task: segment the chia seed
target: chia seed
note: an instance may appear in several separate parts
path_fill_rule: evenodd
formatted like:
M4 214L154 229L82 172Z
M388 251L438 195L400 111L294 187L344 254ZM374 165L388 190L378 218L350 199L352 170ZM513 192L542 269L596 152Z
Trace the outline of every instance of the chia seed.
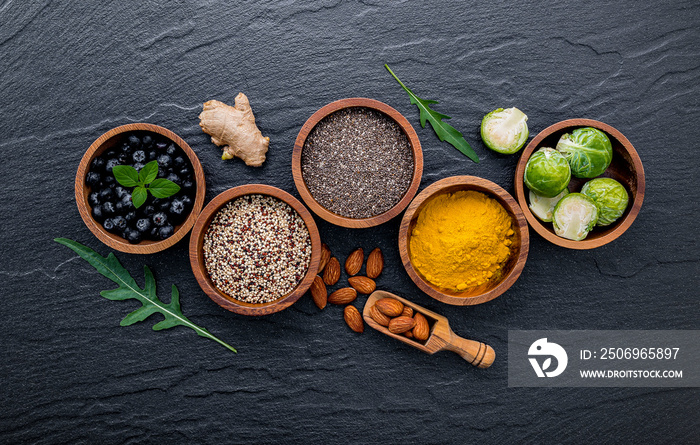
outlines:
M216 214L205 233L203 245L206 269L216 287L233 299L250 303L264 303L271 302L291 292L303 278L309 266L311 254L311 242L309 232L303 220L295 210L277 198L261 195L247 195L231 201Z
M383 113L365 107L350 107L335 112L321 120L309 134L303 148L301 162L303 178L311 194L318 203L328 210L342 216L356 219L373 217L389 210L398 203L407 191L412 180L414 164L411 148L407 136L395 121Z

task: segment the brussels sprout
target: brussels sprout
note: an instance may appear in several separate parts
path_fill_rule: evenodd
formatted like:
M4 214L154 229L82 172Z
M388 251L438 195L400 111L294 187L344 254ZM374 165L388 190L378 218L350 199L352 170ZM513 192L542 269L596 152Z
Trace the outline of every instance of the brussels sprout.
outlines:
M553 214L553 225L555 233L561 237L577 241L583 240L593 228L597 222L598 218L598 209L594 201L587 196L580 193L570 193L562 198L555 207Z
M551 198L542 196L531 190L529 193L529 207L533 214L541 220L545 222L551 222L554 209L559 200L570 193L567 187L561 193Z
M483 141L487 147L499 153L506 154L513 154L520 150L524 145L529 135L527 124L527 115L517 108L513 107L507 109L499 108L489 113L482 119L481 128L481 136Z
M611 224L621 217L627 207L629 198L626 190L619 182L611 178L596 178L584 184L582 188L581 193L591 198L597 204L599 211L598 226L606 226Z
M581 178L593 178L603 173L609 165L612 159L612 145L607 135L599 130L591 127L577 128L570 134L564 134L557 144L556 149L564 155L570 165L573 176Z
M529 189L544 197L554 197L560 193L568 186L571 176L571 171L568 163L561 153L549 147L544 147L532 154L526 165L524 176L524 182Z

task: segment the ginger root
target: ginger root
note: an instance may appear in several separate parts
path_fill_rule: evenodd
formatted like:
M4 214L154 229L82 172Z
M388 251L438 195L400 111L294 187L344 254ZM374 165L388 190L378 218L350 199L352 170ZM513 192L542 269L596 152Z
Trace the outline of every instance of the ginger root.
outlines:
M241 159L249 166L261 166L265 160L269 144L269 137L263 137L255 123L255 119L247 97L243 93L239 93L235 99L235 106L233 107L219 101L211 100L204 103L202 112L199 116L201 129L211 136L211 141L218 146L224 146L222 159L226 160L236 157Z

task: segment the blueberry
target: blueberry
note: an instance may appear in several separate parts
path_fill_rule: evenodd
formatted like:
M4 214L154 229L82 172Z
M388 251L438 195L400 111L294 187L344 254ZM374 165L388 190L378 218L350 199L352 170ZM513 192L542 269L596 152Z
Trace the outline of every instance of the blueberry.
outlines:
M156 210L154 206L152 205L148 205L144 207L142 211L143 215L150 217L151 216L155 213Z
M114 149L108 151L103 155L104 159L116 158L118 154L118 152Z
M100 202L99 193L97 192L93 192L89 194L88 198L88 202L90 206L94 207L100 204L101 200Z
M132 158L135 163L143 163L146 159L146 152L143 150L137 150L132 154Z
M158 240L158 233L159 227L155 226L154 226L150 229L149 234L149 238L153 240Z
M119 165L119 160L116 158L109 158L106 162L105 168L106 172L110 173L111 174L114 166Z
M173 235L174 231L174 227L172 225L168 224L166 226L160 227L158 231L158 235L159 239L164 240L168 238Z
M133 164L133 168L139 171L144 167L144 164L139 162Z
M185 195L184 195L180 197L180 200L183 204L185 208L188 208L192 206L193 202L192 198L189 197L191 196Z
M153 144L153 138L148 133L141 138L142 146L145 148L150 148Z
M170 173L166 178L166 179L171 181L178 185L180 185L182 182L179 176L178 176L174 173Z
M159 168L157 176L157 178L165 178L169 173L168 174L168 169L160 168Z
M97 157L91 162L90 169L90 170L96 172L100 173L100 172L104 171L105 165L106 165L106 161L101 157Z
M161 227L165 225L167 223L168 219L166 214L162 212L157 212L159 213L155 213L152 217L152 221L155 226Z
M130 224L135 221L136 221L136 212L135 210L131 210L124 215L124 219Z
M161 151L164 151L167 147L168 146L167 142L165 142L161 140L161 141L156 142L156 148Z
M172 163L172 157L166 154L162 154L157 157L158 166L164 169L165 169L169 168Z
M188 166L183 166L178 172L179 176L183 178L190 178L192 175L192 169Z
M108 174L103 177L102 184L105 186L110 187L112 186L117 182L112 174Z
M125 230L126 229L128 225L126 219L122 216L117 216L113 217L112 220L114 224L116 230L121 232Z
M124 233L124 238L128 241L133 244L135 244L139 243L142 239L143 238L142 233L137 230L130 229L126 229Z
M195 187L194 182L188 179L187 179L183 181L181 185L181 188L186 191L193 190Z
M107 201L102 204L102 213L107 217L111 216L115 214L115 206L111 201Z
M105 230L106 230L109 232L113 232L117 229L115 229L114 221L110 218L106 218L102 224Z
M99 193L99 197L101 201L102 202L111 201L114 197L114 192L112 188L103 188Z
M127 192L121 200L120 202L125 210L130 211L134 210L135 208L133 204L131 194Z
M131 160L131 157L129 153L121 153L117 158L119 164L129 164Z
M97 186L101 181L101 177L99 173L95 172L88 172L86 176L85 182L87 186L93 187Z
M170 207L168 211L170 215L173 222L181 222L186 214L185 211L185 205L181 200L177 199L173 199L171 203Z
M114 188L114 192L117 198L122 199L126 194L127 196L128 192L125 188L120 185L119 185Z
M147 218L142 218L137 220L135 224L135 228L140 232L144 234L150 231L151 227L151 220Z
M96 205L92 207L92 212L91 212L93 217L96 221L101 223L105 220L105 216L102 209L101 205Z
M163 198L155 198L153 201L153 206L159 211L166 211L169 209L171 201L169 199Z
M128 138L127 140L130 148L137 150L137 149L141 148L141 141L138 136L134 135L136 134L131 134Z
M127 140L121 143L118 149L118 153L127 153L131 151L131 148L129 143L127 138Z
M158 154L156 150L150 150L148 153L148 161L156 160Z
M126 210L123 205L121 201L119 201L114 204L115 214L122 215L126 213Z
M175 155L177 152L177 148L173 143L169 144L166 150L166 153L171 156Z

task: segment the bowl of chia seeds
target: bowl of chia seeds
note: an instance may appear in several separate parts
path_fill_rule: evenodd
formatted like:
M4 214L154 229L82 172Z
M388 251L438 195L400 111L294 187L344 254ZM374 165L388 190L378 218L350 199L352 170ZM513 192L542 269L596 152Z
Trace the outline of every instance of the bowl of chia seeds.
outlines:
M225 309L244 315L265 315L280 311L293 304L309 289L318 270L321 253L320 235L311 214L302 203L283 190L263 184L249 184L230 189L215 197L204 209L195 223L190 240L190 263L199 285L210 298Z
M292 171L297 190L310 209L324 220L337 225L350 228L364 228L379 225L397 216L407 207L419 188L423 167L422 149L417 134L406 118L393 108L376 100L364 98L349 98L333 102L323 107L311 116L302 127L296 139L292 159Z

